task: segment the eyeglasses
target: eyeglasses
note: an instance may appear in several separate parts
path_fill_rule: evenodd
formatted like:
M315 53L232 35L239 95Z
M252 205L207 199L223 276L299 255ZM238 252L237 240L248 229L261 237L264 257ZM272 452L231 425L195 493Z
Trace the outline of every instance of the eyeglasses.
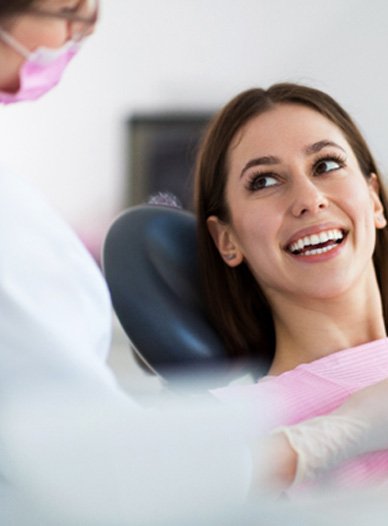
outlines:
M63 19L63 20L67 21L69 28L69 33L72 40L80 40L89 33L91 29L96 23L98 19L99 5L99 0L83 0L74 8L61 11L51 11L35 7L29 9L28 12L35 15L46 17Z

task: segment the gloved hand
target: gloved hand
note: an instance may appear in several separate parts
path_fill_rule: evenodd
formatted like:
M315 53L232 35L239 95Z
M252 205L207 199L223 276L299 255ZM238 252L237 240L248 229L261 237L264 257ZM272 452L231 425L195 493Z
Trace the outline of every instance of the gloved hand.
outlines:
M350 396L344 404L328 415L318 417L293 426L287 426L275 429L273 433L274 438L281 434L286 436L292 448L297 454L296 472L293 485L306 480L312 480L329 469L336 467L345 461L362 454L381 450L388 449L388 379L366 388Z
M278 498L283 491L292 484L295 477L296 466L297 462L297 455L284 434L280 432L277 432L265 438L260 438L253 443L251 449L253 463L251 487L250 492L254 500L260 497L268 499Z

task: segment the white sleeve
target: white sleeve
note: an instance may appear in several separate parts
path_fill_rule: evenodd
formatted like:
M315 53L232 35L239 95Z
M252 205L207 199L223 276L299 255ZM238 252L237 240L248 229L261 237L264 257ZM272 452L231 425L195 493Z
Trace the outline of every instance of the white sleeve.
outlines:
M187 406L183 409L171 407L160 410L135 409L117 394L101 391L97 397L95 391L88 397L87 388L75 384L72 393L58 389L50 389L26 400L22 397L9 403L1 415L2 428L0 434L3 476L40 515L40 526L54 526L59 516L66 525L79 524L83 526L142 524L180 524L179 519L195 516L200 525L213 510L234 511L245 502L251 478L251 463L250 454L241 435L241 415L225 412L216 406Z
M218 406L168 409L158 412L141 409L119 388L104 361L110 345L110 304L108 294L99 272L77 239L38 197L21 183L0 176L0 306L0 524L22 524L25 509L25 524L31 526L34 522L31 510L36 514L39 526L62 524L105 525L167 523L182 514L195 513L199 518L215 506L234 507L243 502L250 480L250 458L244 442L243 426Z

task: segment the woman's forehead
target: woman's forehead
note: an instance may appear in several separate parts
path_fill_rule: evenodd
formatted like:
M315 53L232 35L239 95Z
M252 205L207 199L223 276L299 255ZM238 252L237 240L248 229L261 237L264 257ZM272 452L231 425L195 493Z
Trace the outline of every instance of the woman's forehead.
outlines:
M228 154L229 161L236 155L252 149L263 155L276 155L280 152L296 148L301 149L318 141L330 140L349 146L341 129L325 116L310 107L299 104L282 103L276 105L262 113L252 117L237 131L230 144Z

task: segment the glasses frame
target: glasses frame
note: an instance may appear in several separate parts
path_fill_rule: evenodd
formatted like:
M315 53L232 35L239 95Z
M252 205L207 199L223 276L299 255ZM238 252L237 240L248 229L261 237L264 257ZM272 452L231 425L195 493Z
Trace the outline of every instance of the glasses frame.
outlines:
M84 33L74 32L74 33L70 30L72 37L77 37L76 39L82 38L82 35L87 32L89 27L95 25L98 19L99 9L99 0L95 0L95 11L90 17L86 17L71 13L61 12L47 11L43 9L32 7L27 12L31 14L44 17L51 18L61 19L68 22L69 24L76 23L84 24L86 27Z

